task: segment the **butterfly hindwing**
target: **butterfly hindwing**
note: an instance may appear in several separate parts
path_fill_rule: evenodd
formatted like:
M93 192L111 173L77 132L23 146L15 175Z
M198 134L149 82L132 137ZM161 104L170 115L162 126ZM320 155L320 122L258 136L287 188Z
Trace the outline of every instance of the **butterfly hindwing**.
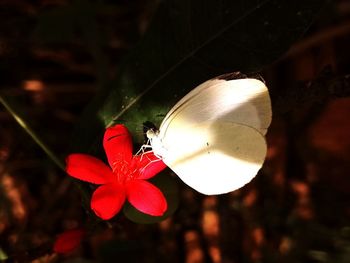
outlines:
M266 144L264 136L258 131L248 126L227 122L216 121L212 122L205 122L193 125L190 129L181 129L173 130L170 128L163 142L164 147L167 149L167 153L163 160L187 185L204 194L210 195L217 194L221 194L233 191L243 186L253 178L261 167L264 161L266 153Z

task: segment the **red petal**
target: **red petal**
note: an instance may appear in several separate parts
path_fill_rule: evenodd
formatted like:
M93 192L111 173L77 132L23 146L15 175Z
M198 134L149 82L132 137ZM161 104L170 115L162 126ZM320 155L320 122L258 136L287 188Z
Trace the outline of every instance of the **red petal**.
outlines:
M137 166L140 171L140 175L137 179L148 179L154 176L160 172L167 167L161 159L155 156L153 152L150 151L140 155L134 156L133 162L138 162Z
M156 187L150 183L146 181L142 180L134 180L127 183L126 188L127 186L127 196L128 200L135 208L144 213L154 216L162 216L167 209L167 203L165 198L162 192Z
M92 156L84 154L70 154L66 159L66 172L71 176L81 180L96 184L103 184L114 181L115 178L110 168L104 163L100 160Z
M112 169L116 165L121 161L125 161L129 162L132 157L132 141L131 136L127 128L123 125L118 124L106 129L103 140L103 144L109 164Z
M117 214L120 210L125 201L126 196L125 192L125 188L118 184L108 184L98 187L92 196L91 203L91 207L94 211L96 215L105 220L110 219Z
M79 246L82 239L85 233L84 229L78 228L80 229L74 229L66 231L59 235L58 236L55 241L54 246L53 248L54 252L59 253L66 254L71 252Z

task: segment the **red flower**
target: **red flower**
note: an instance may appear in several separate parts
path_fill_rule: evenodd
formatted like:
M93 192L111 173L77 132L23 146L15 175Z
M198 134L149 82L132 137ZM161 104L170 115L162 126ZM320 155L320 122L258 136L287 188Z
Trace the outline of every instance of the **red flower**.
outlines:
M82 239L85 234L85 230L81 228L76 229L68 230L58 235L55 241L53 248L54 252L62 254L68 254L74 251L80 244Z
M100 185L92 195L91 206L96 215L105 220L109 219L116 215L120 210L126 199L137 209L142 212L154 216L159 216L163 215L167 208L167 203L165 197L159 189L145 180L154 176L167 166L151 152L147 152L140 155L132 156L132 142L130 133L124 125L116 125L106 129L103 140L103 144L109 164L110 168L100 160L92 156L84 154L70 154L66 160L66 172L71 176L81 180Z

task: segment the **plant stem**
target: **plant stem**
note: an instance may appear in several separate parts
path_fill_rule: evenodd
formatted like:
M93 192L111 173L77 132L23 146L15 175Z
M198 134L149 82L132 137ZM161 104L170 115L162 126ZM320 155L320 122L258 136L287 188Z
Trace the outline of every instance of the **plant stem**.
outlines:
M0 95L0 102L5 108L13 117L17 122L31 137L42 149L58 167L64 171L65 171L65 167L63 163L48 147L37 135L28 125L14 110L3 97L3 96Z

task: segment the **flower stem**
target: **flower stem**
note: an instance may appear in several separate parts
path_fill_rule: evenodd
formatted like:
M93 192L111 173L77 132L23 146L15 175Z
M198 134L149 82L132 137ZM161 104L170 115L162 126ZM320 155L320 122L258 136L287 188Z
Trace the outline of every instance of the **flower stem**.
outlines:
M0 93L0 102L5 108L12 116L17 122L31 137L42 149L58 167L64 171L65 171L65 167L63 163L48 147L37 135L28 125L15 111L4 98L3 98Z

